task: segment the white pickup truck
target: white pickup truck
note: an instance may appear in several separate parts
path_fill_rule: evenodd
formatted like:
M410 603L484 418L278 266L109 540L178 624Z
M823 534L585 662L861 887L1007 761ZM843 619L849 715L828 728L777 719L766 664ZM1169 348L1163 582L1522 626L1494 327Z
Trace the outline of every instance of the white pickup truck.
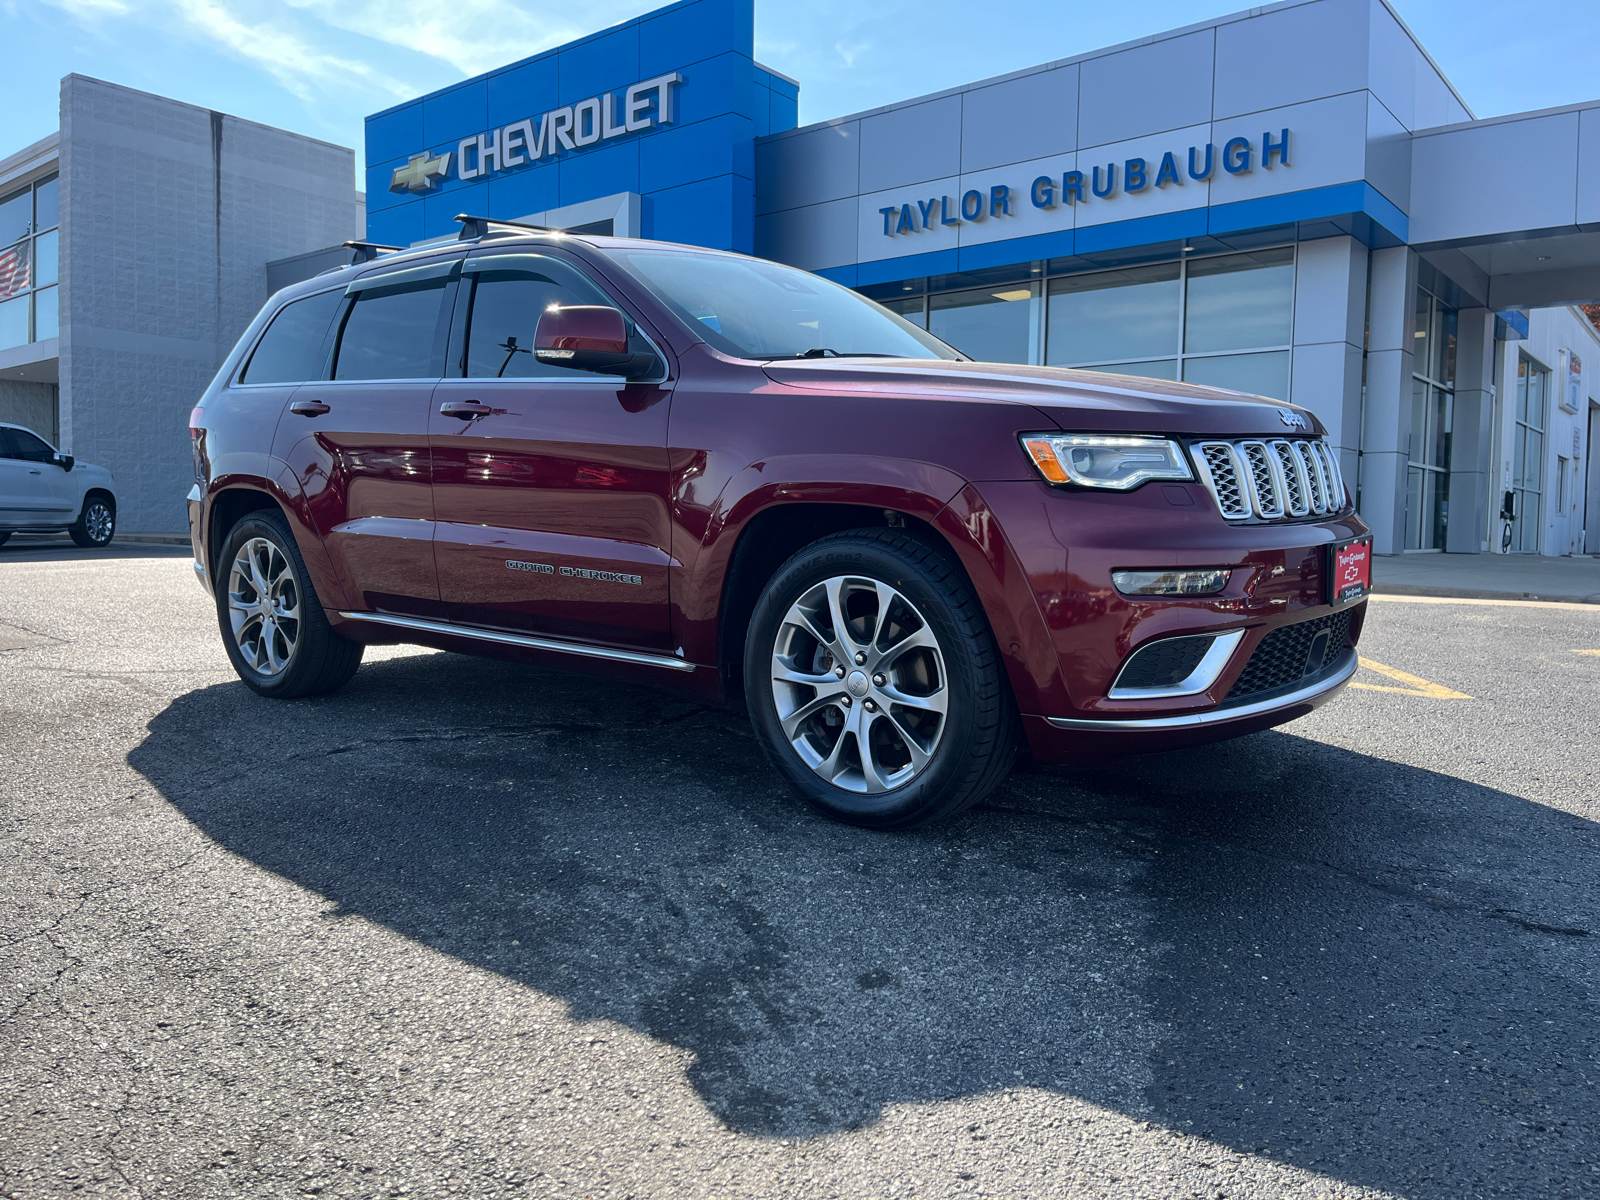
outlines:
M63 455L31 431L22 426L0 423L0 545L16 532L53 532L66 530L78 547L101 548L111 541L115 530L116 508L113 475L105 468L75 461L71 455Z

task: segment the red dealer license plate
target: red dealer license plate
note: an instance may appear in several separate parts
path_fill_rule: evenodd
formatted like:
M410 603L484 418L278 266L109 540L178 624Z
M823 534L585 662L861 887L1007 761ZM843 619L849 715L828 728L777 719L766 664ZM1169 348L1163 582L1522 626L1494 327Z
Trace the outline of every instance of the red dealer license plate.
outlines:
M1371 538L1369 537L1329 547L1329 603L1340 603L1366 594L1371 589Z

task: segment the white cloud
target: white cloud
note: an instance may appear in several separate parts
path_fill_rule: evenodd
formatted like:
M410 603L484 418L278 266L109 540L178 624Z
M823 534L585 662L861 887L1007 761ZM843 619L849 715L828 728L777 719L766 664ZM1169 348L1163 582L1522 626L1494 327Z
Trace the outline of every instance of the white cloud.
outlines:
M361 61L322 52L291 31L266 21L247 22L219 0L174 0L173 9L186 28L271 74L283 88L303 100L310 100L313 90L358 83L379 87L398 98L413 94L414 88Z
M583 26L572 20L569 6L546 2L524 5L512 0L380 0L286 0L292 6L306 11L331 28L359 34L447 61L466 75L474 75L594 32L595 22L622 20L652 7L648 2L590 4L583 8Z

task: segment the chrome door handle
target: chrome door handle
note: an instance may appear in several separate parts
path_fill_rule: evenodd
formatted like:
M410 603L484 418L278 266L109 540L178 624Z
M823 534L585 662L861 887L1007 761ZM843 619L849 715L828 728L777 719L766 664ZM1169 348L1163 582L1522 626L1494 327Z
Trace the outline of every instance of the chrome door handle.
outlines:
M41 470L37 469L30 469L29 472L30 475L38 475L42 474Z
M447 401L440 405L440 415L452 416L464 420L472 420L491 414L490 407L477 401Z
M295 402L290 405L290 413L307 417L314 417L324 415L331 411L330 406L322 402L314 400L304 400Z

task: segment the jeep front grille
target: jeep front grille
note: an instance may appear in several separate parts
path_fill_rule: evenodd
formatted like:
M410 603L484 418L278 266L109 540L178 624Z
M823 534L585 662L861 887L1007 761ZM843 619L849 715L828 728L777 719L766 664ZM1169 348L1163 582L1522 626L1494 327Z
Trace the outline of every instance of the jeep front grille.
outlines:
M1248 439L1237 441L1203 441L1192 444L1191 453L1199 473L1225 519L1238 522L1275 521L1327 515L1344 509L1345 489L1336 454L1325 440L1289 439L1258 440Z

